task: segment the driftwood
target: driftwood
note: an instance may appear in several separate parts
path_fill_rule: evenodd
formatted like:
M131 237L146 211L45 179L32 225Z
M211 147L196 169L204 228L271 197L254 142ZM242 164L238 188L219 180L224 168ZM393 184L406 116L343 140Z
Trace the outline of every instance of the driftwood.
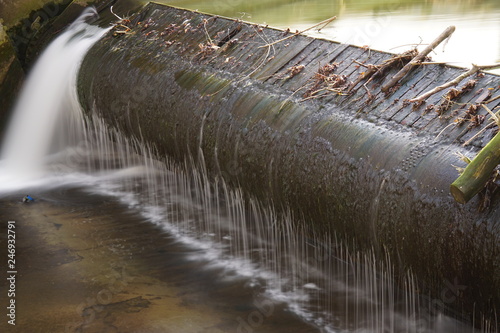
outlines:
M498 133L479 153L467 166L462 174L451 184L450 189L451 193L457 202L464 204L466 203L484 188L498 164L500 163L500 133Z
M330 18L320 22L312 26L301 31L299 31L293 34L286 37L265 45L259 46L258 48L270 47L271 46L284 41L288 39L296 36L315 28L319 26L323 26L319 29L325 28L324 27L336 19L336 16L334 16Z
M363 86L369 92L368 85L375 79L379 79L384 77L385 73L391 69L395 66L397 66L401 63L405 64L412 60L418 53L417 49L412 49L402 53L394 56L382 62L382 64L375 65L371 64L365 64L353 59L353 62L368 69L358 77L349 87L347 91L348 95L361 81L366 80ZM370 100L374 97L370 92L368 95Z
M495 97L490 99L489 100L484 102L486 104L488 104L498 99L500 99L500 95L499 95Z
M380 65L364 64L354 59L352 61L360 66L367 68L366 72L362 74L352 83L347 91L347 93L349 93L363 80L371 78L371 76L377 72L381 67ZM369 92L368 88L365 85L365 89ZM368 94L371 95L371 93Z
M450 26L444 31L430 44L413 59L406 65L394 76L387 83L383 85L381 89L383 92L387 92L390 88L396 84L416 65L423 60L424 60L427 55L444 40L450 37L450 36L455 30L455 26Z
M479 66L472 63L472 68L466 72L458 76L454 79L442 85L438 86L427 92L413 99L409 100L409 102L421 102L434 94L439 92L447 88L458 85L462 80L482 70L494 69L500 67L500 64L489 65L483 66Z

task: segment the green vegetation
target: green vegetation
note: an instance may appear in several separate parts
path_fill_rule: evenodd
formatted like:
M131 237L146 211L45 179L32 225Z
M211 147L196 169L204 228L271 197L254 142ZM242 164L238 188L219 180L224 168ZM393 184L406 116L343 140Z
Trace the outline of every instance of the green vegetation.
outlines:
M28 17L30 13L34 10L39 9L46 5L50 3L54 3L59 4L66 0L4 0L2 5L0 5L1 11L0 17L4 20L4 25L9 29L20 21L24 18Z
M2 18L1 20L0 18L0 44L4 43L6 40L7 35L4 29L3 22Z

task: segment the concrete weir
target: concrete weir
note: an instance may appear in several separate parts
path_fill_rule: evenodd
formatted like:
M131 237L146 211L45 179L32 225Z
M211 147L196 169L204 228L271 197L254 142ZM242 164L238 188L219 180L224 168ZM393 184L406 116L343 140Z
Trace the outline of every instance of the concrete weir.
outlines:
M466 79L457 86L458 95L448 95L449 89L431 96L421 106L407 101L460 75L463 69L436 64L417 66L386 94L379 88L413 57L409 54L401 56L299 35L271 44L292 34L283 31L181 9L150 3L131 17L122 20L90 50L82 65L78 81L79 97L84 110L97 112L112 127L154 146L160 156L167 155L180 161L190 158L207 169L212 176L221 176L250 195L280 207L289 207L297 218L319 232L333 231L351 241L360 249L374 249L378 253L388 252L393 263L402 269L411 269L427 289L437 296L449 282L465 286L456 293L455 307L492 315L500 302L500 196L490 189L464 205L455 202L449 191L450 184L459 176L454 166L465 166L455 154L459 152L472 157L496 133L494 127L485 130L464 148L462 144L472 138L489 122L486 110L478 105L482 103L492 110L499 106L500 76L482 74ZM362 79L372 65L390 64L370 78Z

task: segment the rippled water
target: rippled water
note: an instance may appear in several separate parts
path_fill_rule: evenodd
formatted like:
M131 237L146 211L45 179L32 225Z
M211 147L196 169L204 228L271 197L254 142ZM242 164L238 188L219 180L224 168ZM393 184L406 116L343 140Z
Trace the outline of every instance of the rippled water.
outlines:
M337 16L335 22L319 32L310 31L308 34L315 36L391 52L401 52L416 44L429 43L450 25L455 25L457 29L449 41L445 46L441 45L431 57L436 61L450 62L460 66L468 66L472 63L483 65L500 62L500 1L495 0L319 0L285 1L281 0L261 1L226 0L212 1L191 1L187 0L169 1L162 0L158 2L241 19L252 22L266 24L285 29L289 27L292 31L302 30L330 17Z

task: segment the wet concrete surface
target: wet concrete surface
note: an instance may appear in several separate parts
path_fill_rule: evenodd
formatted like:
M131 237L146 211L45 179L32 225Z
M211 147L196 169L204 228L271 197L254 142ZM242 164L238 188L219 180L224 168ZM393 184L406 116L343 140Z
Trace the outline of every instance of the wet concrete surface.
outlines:
M285 32L184 10L151 4L131 19L128 32L118 31L110 32L94 45L83 60L78 79L78 97L86 113L99 116L113 129L132 139L155 147L158 156L168 156L177 162L202 159L208 175L222 179L260 201L291 210L294 215L308 221L306 225L317 233L339 234L343 241L353 244L351 252L373 250L390 255L378 258L395 263L397 272L412 271L418 279L420 292L437 299L448 282L456 280L469 287L454 304L454 310L477 321L500 304L499 243L500 198L497 194L474 199L466 205L456 203L448 190L459 174L453 166L462 163L454 153L471 154L459 143L481 128L445 130L460 114L456 108L477 99L475 92L497 86L498 77L486 75L473 90L462 96L447 113L455 116L442 120L437 112L415 109L403 100L413 98L431 86L441 84L459 75L460 69L436 65L423 67L413 72L396 91L388 96L380 91L381 82L366 84L376 98L372 101L359 83L356 93L304 100L302 89L308 89L324 64L335 64L332 78L344 75L354 82L359 76L359 67L352 58L380 64L392 56L351 46L299 36L268 47L262 39L280 41ZM292 77L288 71L299 63L306 67L298 74ZM218 47L201 49L207 43L208 35ZM437 106L442 97L437 93L428 103ZM383 75L387 80L398 71L394 68ZM490 202L490 208L480 211L483 202ZM490 134L475 142L480 147Z
M245 279L222 280L220 270L203 268L202 263L187 259L187 254L193 250L178 242L159 228L115 201L105 197L87 194L78 190L63 190L50 193L37 193L35 203L23 204L20 199L26 194L18 194L1 198L0 225L0 246L2 255L1 304L4 313L9 301L6 297L9 287L6 280L7 244L7 221L15 221L16 249L16 268L15 298L16 309L15 326L7 324L9 319L3 313L0 332L168 332L176 333L207 332L319 332L285 309L284 305L257 298L258 289L248 287Z

